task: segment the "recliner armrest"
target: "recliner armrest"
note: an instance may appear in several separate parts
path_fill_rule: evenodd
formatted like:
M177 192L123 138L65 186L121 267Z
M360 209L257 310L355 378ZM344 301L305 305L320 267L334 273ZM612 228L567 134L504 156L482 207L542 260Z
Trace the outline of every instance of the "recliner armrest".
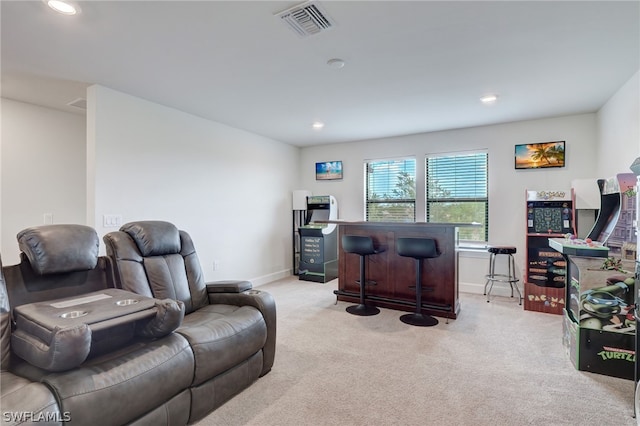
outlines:
M248 281L236 280L228 280L224 281L217 281L206 283L207 293L241 293L248 290L252 289L252 283Z
M257 289L248 289L237 294L231 293L209 293L209 304L225 304L239 306L253 306L261 312L264 318L267 328L267 338L263 350L263 368L260 375L262 376L269 372L274 364L276 340L276 321L277 319L275 301L272 295L268 292Z

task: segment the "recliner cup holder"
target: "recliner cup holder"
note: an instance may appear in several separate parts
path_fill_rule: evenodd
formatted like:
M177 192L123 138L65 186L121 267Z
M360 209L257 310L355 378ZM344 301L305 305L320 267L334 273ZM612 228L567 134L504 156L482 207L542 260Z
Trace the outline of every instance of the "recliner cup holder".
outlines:
M124 299L116 302L114 303L118 306L127 306L135 304L137 304L139 301L135 299Z
M69 319L82 317L87 315L89 313L86 311L71 311L60 314L60 317L65 319Z
M248 290L244 292L246 293L244 294L253 295L259 294L262 292L258 290Z

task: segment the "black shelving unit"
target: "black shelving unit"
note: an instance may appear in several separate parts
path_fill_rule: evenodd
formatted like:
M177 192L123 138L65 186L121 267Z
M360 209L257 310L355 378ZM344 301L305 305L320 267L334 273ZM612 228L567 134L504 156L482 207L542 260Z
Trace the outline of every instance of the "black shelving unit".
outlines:
M294 276L299 274L300 252L300 235L299 230L300 226L305 225L305 220L306 210L293 210L292 213L292 268Z

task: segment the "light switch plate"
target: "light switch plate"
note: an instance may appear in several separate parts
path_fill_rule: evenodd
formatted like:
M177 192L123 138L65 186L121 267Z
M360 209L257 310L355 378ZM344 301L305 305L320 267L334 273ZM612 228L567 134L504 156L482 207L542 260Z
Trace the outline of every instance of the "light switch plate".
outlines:
M120 227L122 224L122 215L116 214L104 214L103 217L103 227L107 228L110 227Z

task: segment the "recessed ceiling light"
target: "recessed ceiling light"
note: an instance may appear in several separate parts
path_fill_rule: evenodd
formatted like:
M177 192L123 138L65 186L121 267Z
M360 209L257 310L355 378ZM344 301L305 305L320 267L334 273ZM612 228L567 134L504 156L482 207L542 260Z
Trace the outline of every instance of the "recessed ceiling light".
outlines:
M74 15L78 13L78 8L70 3L59 0L45 0L46 4L52 9L57 12L61 14L68 15Z
M493 104L497 101L498 97L498 96L494 94L491 94L483 96L480 99L481 102L485 104Z
M315 130L320 130L326 125L322 122L315 122L312 124L312 128Z
M345 66L345 62L341 59L335 58L334 59L330 59L327 63L328 66L334 69L340 69L344 67Z

